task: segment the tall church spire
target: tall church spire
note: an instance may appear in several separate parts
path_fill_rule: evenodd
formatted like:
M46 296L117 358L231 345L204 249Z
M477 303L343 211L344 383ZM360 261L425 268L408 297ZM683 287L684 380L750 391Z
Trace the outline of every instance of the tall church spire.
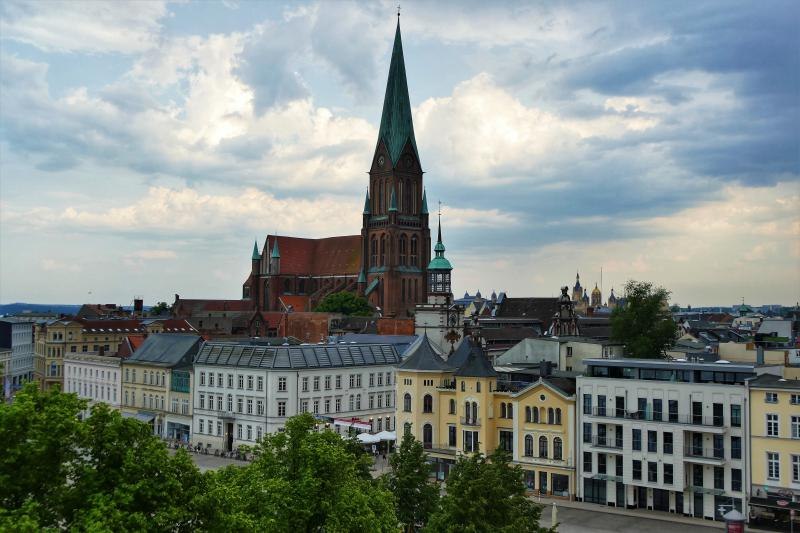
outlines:
M392 166L396 165L406 143L410 141L417 158L419 158L414 134L401 39L400 27L398 19L384 101L378 140L383 140L390 154Z

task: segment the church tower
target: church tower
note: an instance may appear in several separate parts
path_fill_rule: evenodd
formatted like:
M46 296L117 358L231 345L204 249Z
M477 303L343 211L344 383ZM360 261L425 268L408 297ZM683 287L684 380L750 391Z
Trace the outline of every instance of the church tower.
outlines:
M402 47L400 28L398 20L391 59L378 138L369 174L369 187L363 215L362 238L362 267L366 275L365 295L373 305L381 308L383 316L407 317L417 304L426 301L426 266L430 259L430 235L427 204L423 188L423 173L414 134Z

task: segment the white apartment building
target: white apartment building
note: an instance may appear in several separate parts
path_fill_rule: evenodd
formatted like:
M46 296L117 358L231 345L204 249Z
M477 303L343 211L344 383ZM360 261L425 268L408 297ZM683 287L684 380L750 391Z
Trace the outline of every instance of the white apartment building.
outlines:
M20 388L26 381L33 381L35 370L34 321L22 317L0 318L0 350L10 350L10 357L4 365L3 375L8 377L9 384L9 392L13 393ZM5 384L0 385L5 389Z
M377 431L394 429L394 373L401 359L395 348L388 344L347 344L283 346L206 342L194 360L193 419L193 442L215 449L230 451L243 444L252 445L267 433L282 431L287 418L302 412L310 412L339 431L341 427L356 425Z
M746 423L747 397L744 381L755 376L753 364L709 363L639 359L588 359L586 375L577 378L578 425L577 462L578 477L577 498L582 501L632 508L645 508L716 520L733 507L742 512L747 487L746 462L749 451Z
M93 405L99 402L103 402L115 409L119 409L121 403L122 377L120 357L103 355L98 353L66 353L64 358L65 392L75 393L81 398L89 400L84 416L88 416Z

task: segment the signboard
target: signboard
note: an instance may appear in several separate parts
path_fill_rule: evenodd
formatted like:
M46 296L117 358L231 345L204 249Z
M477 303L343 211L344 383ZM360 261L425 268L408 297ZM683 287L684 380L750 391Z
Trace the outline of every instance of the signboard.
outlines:
M778 500L777 499L776 504L781 507L785 507L788 506L789 502L790 501L784 500Z
M743 533L744 531L744 524L741 522L729 522L725 525L727 525L727 533Z

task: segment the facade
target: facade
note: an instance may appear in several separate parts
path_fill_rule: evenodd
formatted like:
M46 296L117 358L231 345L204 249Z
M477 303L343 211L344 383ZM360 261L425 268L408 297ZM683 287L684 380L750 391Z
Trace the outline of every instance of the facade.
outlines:
M394 429L394 374L401 357L391 344L349 344L282 346L271 346L206 342L194 360L193 421L193 442L218 450L231 451L242 445L252 445L265 434L283 430L287 418L303 412L313 413L319 419L333 425L337 431L356 422L377 431Z
M5 375L8 379L11 393L19 389L24 383L35 380L34 322L30 319L9 317L0 319L0 350L10 350L10 357L6 364Z
M190 372L192 360L199 350L202 342L201 337L191 334L163 333L150 335L130 357L122 361L122 410L123 416L136 418L151 425L154 434L163 438L187 440L192 431L191 389L192 383Z
M577 378L577 396L580 403L578 419L578 471L577 497L583 501L632 508L646 508L717 520L733 507L742 512L746 493L746 460L749 454L746 423L747 397L744 380L755 377L754 366L725 363L694 363L639 359L587 360L587 375Z
M528 489L551 495L566 496L574 492L574 456L573 452L575 412L574 381L546 376L533 383L498 383L498 376L481 349L467 339L447 361L440 357L426 336L412 349L398 369L397 382L397 424L422 442L436 468L438 478L444 479L459 455L478 452L489 453L499 446L510 452L513 461L524 469Z
M303 311L312 310L322 298L333 292L348 291L363 295L386 317L406 317L413 311L416 304L425 301L426 283L431 244L427 205L423 182L423 172L414 134L400 30L398 22L390 64L378 138L369 169L369 185L365 200L360 234L322 239L307 239L269 235L260 251L256 243L252 255L251 272L244 284L242 297L251 301L255 311L283 311L290 306L295 310Z
M788 526L789 509L794 509L796 515L800 513L800 379L784 379L774 375L764 374L755 379L748 381L750 444L749 464L750 480L749 502L751 514L757 520L765 515L773 517ZM800 521L800 516L795 516L795 529Z
M544 337L532 339L525 339L504 354L496 360L496 365L537 365L542 361L552 362L559 370L570 372L584 372L586 369L585 360L598 358L611 359L623 357L624 346L619 343L584 337L577 337L565 336L563 337Z
M121 366L121 358L113 355L101 355L97 353L67 353L63 358L64 370L64 392L75 393L80 397L89 400L87 407L83 415L88 417L92 406L99 402L105 403L115 409L119 409L122 392L121 379L122 375Z

